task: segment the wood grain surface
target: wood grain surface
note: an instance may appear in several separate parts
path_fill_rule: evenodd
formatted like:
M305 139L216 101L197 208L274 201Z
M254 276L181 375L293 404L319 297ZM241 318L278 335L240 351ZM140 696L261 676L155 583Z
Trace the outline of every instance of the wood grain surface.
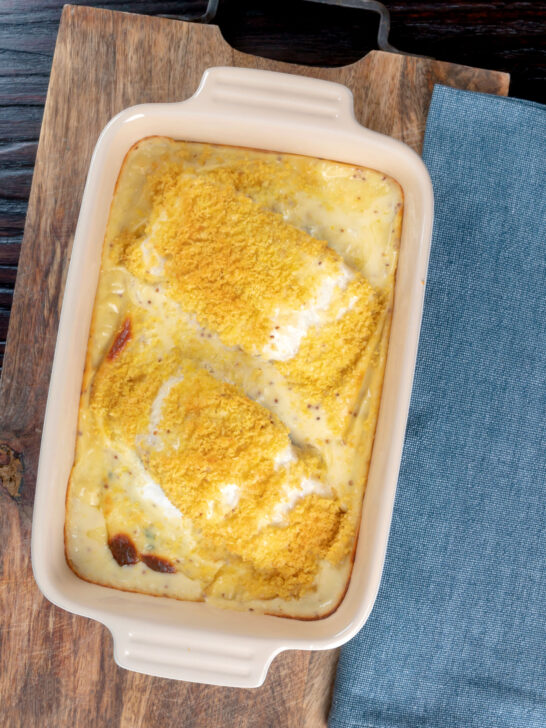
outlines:
M343 82L354 91L356 116L367 126L403 140L419 151L431 92L435 82L492 93L507 94L508 75L413 57L373 52L355 64L336 69L300 67L264 60L232 50L215 27L66 5L59 30L31 192L0 391L0 521L2 529L0 599L2 615L0 701L4 726L124 726L190 726L212 728L219 726L325 726L337 653L285 652L274 661L264 686L255 690L224 689L153 678L125 671L114 665L110 635L101 625L53 607L39 593L31 575L29 540L36 471L42 423L65 277L88 163L100 131L110 117L126 106L144 102L182 100L193 93L205 68L214 65L237 65L298 73Z

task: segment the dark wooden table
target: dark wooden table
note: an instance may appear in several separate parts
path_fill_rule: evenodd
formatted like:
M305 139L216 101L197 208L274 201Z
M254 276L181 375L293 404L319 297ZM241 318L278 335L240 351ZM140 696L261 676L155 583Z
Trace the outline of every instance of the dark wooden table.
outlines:
M54 46L63 0L0 0L0 369L2 362L28 198ZM508 71L512 76L510 95L538 101L546 101L546 2L490 2L471 0L454 2L406 0L384 1L391 13L391 43L400 50L472 66ZM338 66L357 60L374 47L378 21L371 13L294 0L222 0L216 20L226 39L239 50L276 59L313 65ZM72 0L73 4L91 4L100 7L154 15L197 14L205 7L205 1L178 2L174 0L89 3Z

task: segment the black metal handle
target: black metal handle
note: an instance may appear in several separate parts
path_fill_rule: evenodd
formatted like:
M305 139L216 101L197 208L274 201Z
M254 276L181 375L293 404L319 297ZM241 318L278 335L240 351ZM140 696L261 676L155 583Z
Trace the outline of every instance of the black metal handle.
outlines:
M375 0L306 0L311 2L315 2L323 4L356 9L368 10L379 14L379 25L377 38L377 42L379 49L390 52L404 54L404 52L400 51L390 44L388 38L390 30L390 15L389 11L382 3Z
M160 17L199 23L210 23L215 17L217 13L220 0L208 0L206 10L202 15L195 17L191 17L187 15L161 14Z
M379 14L379 25L377 39L378 46L381 50L405 55L404 52L397 49L389 43L388 37L390 30L390 15L389 11L382 3L375 0L306 0L309 2L314 2L323 4L356 9L368 10ZM200 16L192 18L186 15L161 15L164 17L201 23L210 23L215 17L217 13L220 0L208 0L205 12Z

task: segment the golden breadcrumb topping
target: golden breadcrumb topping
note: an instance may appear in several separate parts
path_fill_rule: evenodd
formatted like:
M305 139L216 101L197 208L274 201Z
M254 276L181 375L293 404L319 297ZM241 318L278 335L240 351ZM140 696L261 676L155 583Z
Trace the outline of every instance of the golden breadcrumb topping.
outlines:
M87 578L114 586L213 602L225 606L251 603L277 614L325 615L341 597L351 563L378 408L390 316L401 219L401 194L397 183L378 172L317 159L153 138L140 141L129 154L118 182L108 224L80 408L80 434L67 502L67 554L72 567ZM88 555L96 551L96 567Z
M241 545L235 544L234 549L253 554L253 563L246 560L228 563L219 572L209 590L210 594L217 595L230 591L229 597L242 601L248 601L254 599L297 598L310 588L317 573L317 563L326 558L337 564L350 550L353 536L352 527L337 501L311 494L300 501L292 510L286 527L267 527L264 533L244 538Z
M263 210L247 197L204 179L181 176L174 180L168 179L150 217L144 247L149 243L154 253L154 265L147 264L140 244L133 242L121 260L131 271L150 280L165 279L168 293L187 310L195 314L201 324L217 332L226 345L240 346L249 353L258 354L269 341L279 310L291 311L301 309L310 303L318 293L321 281L342 271L340 257L323 242L284 222L281 215ZM152 269L159 264L164 267L154 275Z
M258 576L255 586L251 580L244 588L249 593L256 589L255 598L263 598L262 580L273 580L279 597L292 597L312 583L320 558L343 557L351 547L350 534L344 526L345 515L338 499L325 485L325 463L315 450L297 448L292 444L286 426L269 410L249 398L233 385L218 380L193 361L184 358L183 353L174 349L166 358L150 357L149 349L130 343L114 358L106 357L94 381L91 405L111 436L137 451L146 470L161 487L171 502L203 532L210 558L236 558L251 567L250 573ZM109 491L101 497L109 527L114 532L125 518L138 522L138 507L126 497L114 498L116 491ZM327 497L304 493L286 519L281 512L275 519L275 508L285 501L290 490L296 493L306 479L321 484ZM226 500L223 493L225 487L238 490L237 502ZM294 459L279 467L275 460L288 450ZM291 555L286 561L279 556L283 553ZM138 328L132 334L138 342Z
M374 292L369 283L359 276L350 283L331 307L331 316L319 326L314 326L303 339L296 355L286 362L278 362L276 366L307 405L321 404L327 413L332 430L337 433L342 432L346 425L347 410L351 409L356 400L365 369L360 364L367 364L366 351L373 352L374 336L384 306L380 297Z

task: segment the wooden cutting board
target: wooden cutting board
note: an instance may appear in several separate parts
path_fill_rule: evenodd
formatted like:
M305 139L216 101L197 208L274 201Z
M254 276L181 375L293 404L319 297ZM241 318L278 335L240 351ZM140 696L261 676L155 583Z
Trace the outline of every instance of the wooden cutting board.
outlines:
M251 727L325 726L338 652L285 652L274 661L264 686L254 690L225 689L154 678L124 671L114 664L109 632L99 624L55 608L42 597L33 580L30 564L30 527L42 423L65 278L86 174L91 154L102 127L118 111L136 103L184 100L194 92L205 68L217 65L238 65L302 74L344 83L354 92L356 117L367 127L392 135L420 151L433 83L503 95L508 92L508 75L410 56L372 52L356 64L336 69L300 67L249 56L230 49L218 28L71 5L64 7L52 69L28 211L0 392L0 521L2 529L0 599L2 617L0 699L3 726L26 726L136 728L140 726Z

